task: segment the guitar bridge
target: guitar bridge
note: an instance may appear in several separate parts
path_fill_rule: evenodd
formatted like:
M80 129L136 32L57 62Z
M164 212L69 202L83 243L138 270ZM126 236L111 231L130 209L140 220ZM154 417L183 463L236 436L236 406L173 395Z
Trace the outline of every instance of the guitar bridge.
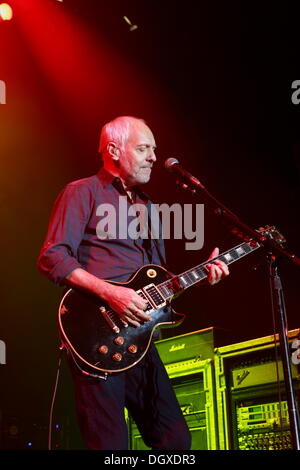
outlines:
M112 330L116 333L119 333L120 331L120 330L110 317L108 312L104 306L100 306L102 307L99 307L99 311L100 311L103 317Z

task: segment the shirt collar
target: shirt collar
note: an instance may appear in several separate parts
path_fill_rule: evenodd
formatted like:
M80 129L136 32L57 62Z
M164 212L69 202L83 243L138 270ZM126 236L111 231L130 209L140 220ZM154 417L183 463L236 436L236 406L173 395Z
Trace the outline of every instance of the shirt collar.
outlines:
M105 188L113 183L113 181L117 178L109 172L103 167L101 167L97 175L102 184Z
M121 178L116 177L103 167L101 167L97 175L99 179L104 187L105 188L111 185L115 187L120 193L125 195L127 194L120 179ZM137 194L140 198L144 200L148 200L149 199L147 195L137 186L135 186L131 189L133 189L133 193Z

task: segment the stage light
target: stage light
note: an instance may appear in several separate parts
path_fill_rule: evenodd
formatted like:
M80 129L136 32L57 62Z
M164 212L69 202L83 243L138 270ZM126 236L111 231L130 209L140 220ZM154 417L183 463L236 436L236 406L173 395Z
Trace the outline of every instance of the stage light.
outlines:
M129 30L132 31L136 30L138 27L137 25L133 24L132 23L127 16L123 16L123 18L130 27Z
M0 4L0 20L7 21L11 20L13 16L13 11L9 4L5 3L1 3L3 4Z

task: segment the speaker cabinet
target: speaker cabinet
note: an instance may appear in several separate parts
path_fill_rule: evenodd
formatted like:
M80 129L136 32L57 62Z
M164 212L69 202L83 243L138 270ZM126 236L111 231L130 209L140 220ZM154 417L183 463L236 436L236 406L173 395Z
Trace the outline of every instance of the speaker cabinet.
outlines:
M215 356L216 390L220 449L251 450L287 450L292 448L288 408L286 398L282 364L278 342L278 337L268 336L265 337L216 349ZM291 361L291 365L294 391L297 399L299 398L300 383L299 366ZM300 329L289 331L289 341L291 345L295 339L299 339ZM291 359L293 353L291 349L290 354Z
M212 329L207 329L180 336L158 341L156 343L158 351L164 363L176 395L191 433L192 439L192 450L212 450L218 448L218 435L216 425L217 421L216 417L214 376L213 361L213 344ZM148 449L143 440L134 422L129 415L128 422L130 441L130 448L133 450L144 450Z

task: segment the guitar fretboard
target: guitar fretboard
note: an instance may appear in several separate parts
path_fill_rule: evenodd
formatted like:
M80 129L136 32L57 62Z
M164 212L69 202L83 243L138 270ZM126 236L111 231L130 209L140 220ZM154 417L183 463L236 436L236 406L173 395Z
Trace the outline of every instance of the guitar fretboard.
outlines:
M228 265L238 260L259 248L260 244L255 244L245 242L219 255L215 259L208 260L201 264L179 275L177 275L166 281L156 286L157 289L165 300L170 300L174 295L199 282L208 276L208 272L206 266L211 263L216 259L223 261L227 265Z

